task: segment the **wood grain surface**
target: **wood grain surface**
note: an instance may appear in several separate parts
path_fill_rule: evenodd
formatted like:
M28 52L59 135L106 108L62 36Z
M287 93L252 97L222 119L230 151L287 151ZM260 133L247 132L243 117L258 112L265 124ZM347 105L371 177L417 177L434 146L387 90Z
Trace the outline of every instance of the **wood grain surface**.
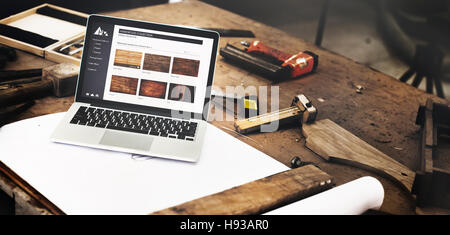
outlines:
M139 96L144 96L156 98L163 98L163 100L166 96L166 91L167 83L155 81L146 80L142 79L139 91Z
M175 74L190 76L197 77L198 75L200 61L198 60L185 59L185 58L174 57L173 62L172 69L172 73Z
M144 60L143 67L144 70L149 70L153 71L169 73L171 57L170 56L166 56L153 54L147 54L147 52L144 56Z
M116 52L114 60L114 65L117 66L125 67L134 68L138 69L141 68L142 53L140 52L132 51L117 49Z
M138 79L136 78L125 77L123 76L112 75L110 89L111 92L116 92L128 94L133 95L135 95L137 91L138 81Z
M327 174L316 167L311 165L310 165L286 171L270 176L239 186L214 194L194 200L169 208L154 213L152 214L179 215L209 215L214 214L237 215L261 214L326 190L332 187L333 184L332 177Z
M323 119L310 124L303 124L302 130L303 134L306 138L306 146L320 156L329 161L337 162L351 165L353 166L366 168L396 181L409 192L411 192L413 182L415 177L415 173L402 164L396 161L346 130L341 127L329 119Z
M185 1L178 3L152 6L106 13L102 14L113 16L160 23L214 28L230 28L250 30L256 35L256 40L260 40L270 46L291 54L305 50L309 50L319 55L319 63L316 73L298 79L277 83L279 94L279 108L289 107L294 96L302 93L308 96L318 111L317 120L328 118L356 136L412 170L417 170L419 153L418 148L420 143L419 126L414 124L419 105L424 105L428 97L439 103L449 103L444 100L401 82L394 78L337 54L331 52L277 29L199 1ZM304 146L305 140L297 126L289 126L272 133L256 133L243 137L227 130L234 129L234 114L225 113L229 121L212 120L212 124L226 131L240 140L254 147L288 166L293 156L300 156L302 160L313 162L334 178L337 186L366 175L373 176L380 180L385 190L385 197L381 210L388 213L399 214L415 214L415 203L407 193L391 181L372 172L349 166L327 162ZM269 80L227 63L218 55L214 79L214 85L224 90L226 86L272 86ZM49 97L36 100L35 105L11 121L23 119L67 110L73 102L73 97L60 98ZM55 63L19 51L19 58L17 62L8 64L5 69L18 69L41 68ZM223 47L230 42L238 42L242 40L253 40L248 38L220 38L219 47ZM450 170L450 161L435 161L438 167ZM439 148L440 155L450 156L450 148L445 149ZM272 92L268 87L268 112L270 109ZM364 87L362 93L356 93L356 84ZM264 96L260 95L260 109L264 104ZM217 108L212 105L212 113Z

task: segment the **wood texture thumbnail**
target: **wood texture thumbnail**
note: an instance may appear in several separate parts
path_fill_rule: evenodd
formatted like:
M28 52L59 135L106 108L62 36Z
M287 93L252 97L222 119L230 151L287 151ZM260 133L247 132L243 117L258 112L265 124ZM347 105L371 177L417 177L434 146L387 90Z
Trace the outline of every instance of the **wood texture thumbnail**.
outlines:
M153 54L145 54L144 59L143 68L144 70L148 70L168 73L170 68L170 63L171 57L169 56L165 56Z
M169 95L168 99L176 101L180 101L192 103L194 102L195 90L196 89L192 86L183 85L179 84L170 84L169 91Z
M190 76L197 77L198 75L200 61L198 60L185 59L183 58L174 57L172 68L172 73L175 74Z
M140 96L144 96L156 98L165 98L167 83L154 81L146 80L141 80L141 83L139 93Z
M137 91L138 80L137 78L133 78L120 76L113 75L111 81L110 91L112 92L116 92L128 94L135 95Z
M131 51L118 49L117 48L114 60L114 65L117 66L133 68L140 69L141 65L142 53L140 52Z

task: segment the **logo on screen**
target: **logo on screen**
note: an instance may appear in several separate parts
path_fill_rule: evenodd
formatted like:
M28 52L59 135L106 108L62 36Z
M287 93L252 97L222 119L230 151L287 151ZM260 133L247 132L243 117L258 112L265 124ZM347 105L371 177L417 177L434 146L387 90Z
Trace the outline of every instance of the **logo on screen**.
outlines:
M94 33L94 35L104 36L108 36L108 33L105 31L100 28L102 27L98 27L98 28Z

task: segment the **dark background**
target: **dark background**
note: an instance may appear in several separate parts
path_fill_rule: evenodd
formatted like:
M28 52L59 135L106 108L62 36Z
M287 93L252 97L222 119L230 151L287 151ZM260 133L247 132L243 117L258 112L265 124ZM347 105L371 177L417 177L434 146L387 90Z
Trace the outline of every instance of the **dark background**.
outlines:
M63 7L82 12L90 14L108 11L127 9L143 6L165 3L169 0L119 0L121 1L113 0L108 1L104 0L17 0L15 1L2 1L0 9L0 18L4 18L8 16L28 9L42 4L44 3L48 3Z
M436 73L442 82L444 93L450 100L450 0L314 0L203 0L203 1L283 30L293 35L314 43L316 36L320 16L326 2L328 3L321 46L327 49L352 59L396 78L400 78L411 68L419 67L427 73ZM166 0L124 0L120 1L90 0L18 0L14 1L2 1L0 9L0 19L41 4L45 2L90 14L140 7L170 2ZM389 21L382 17L385 13L389 13L393 20ZM437 54L442 54L442 62L435 62ZM417 86L425 91L425 79ZM418 46L423 47L417 55ZM407 82L412 83L414 76Z

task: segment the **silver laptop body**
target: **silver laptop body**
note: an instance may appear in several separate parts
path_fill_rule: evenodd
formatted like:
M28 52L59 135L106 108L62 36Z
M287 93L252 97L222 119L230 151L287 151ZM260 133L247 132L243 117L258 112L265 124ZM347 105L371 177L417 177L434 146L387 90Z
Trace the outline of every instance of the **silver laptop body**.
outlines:
M199 159L204 141L209 104L219 37L217 33L210 31L95 15L91 15L88 19L82 59L75 97L75 101L53 132L51 140L57 142L150 156L195 162Z

